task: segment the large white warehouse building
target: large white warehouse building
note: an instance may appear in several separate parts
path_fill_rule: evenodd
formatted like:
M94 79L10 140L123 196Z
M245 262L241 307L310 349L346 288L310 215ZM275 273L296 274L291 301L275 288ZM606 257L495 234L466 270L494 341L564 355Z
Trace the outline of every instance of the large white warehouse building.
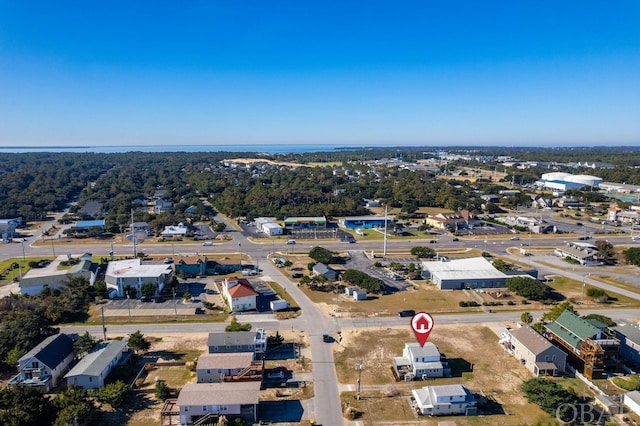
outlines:
M542 175L540 180L536 182L537 186L547 189L551 189L564 191L572 189L579 189L588 186L597 187L602 181L602 179L598 177L589 175L575 175L563 172L552 172L550 173L546 173Z

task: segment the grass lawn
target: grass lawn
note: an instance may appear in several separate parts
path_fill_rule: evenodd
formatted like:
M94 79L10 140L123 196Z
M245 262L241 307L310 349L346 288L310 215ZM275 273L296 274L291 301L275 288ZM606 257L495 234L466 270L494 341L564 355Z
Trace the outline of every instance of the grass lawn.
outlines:
M44 260L53 260L53 257L47 256L43 256L41 257L27 257L23 260L22 258L13 258L0 261L0 285L8 284L19 278L20 272L23 275L30 270L29 262ZM20 266L13 269L10 267L17 262Z
M635 307L640 306L640 301L616 293L608 292L607 293L612 299L606 303L596 303L590 297L586 296L586 291L583 300L582 293L582 282L570 279L566 277L558 276L553 276L553 281L548 283L547 283L553 290L562 294L565 298L579 301L583 301L582 305L586 308L598 308ZM588 290L589 286L586 287Z

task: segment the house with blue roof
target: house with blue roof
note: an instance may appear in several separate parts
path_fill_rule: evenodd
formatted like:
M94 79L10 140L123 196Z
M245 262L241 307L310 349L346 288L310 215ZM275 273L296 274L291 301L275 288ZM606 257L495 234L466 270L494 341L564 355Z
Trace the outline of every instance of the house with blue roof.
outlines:
M60 333L46 338L18 360L18 374L9 382L9 386L23 385L36 388L44 392L50 392L54 387L58 385L60 379L67 370L74 357L73 341L65 334Z

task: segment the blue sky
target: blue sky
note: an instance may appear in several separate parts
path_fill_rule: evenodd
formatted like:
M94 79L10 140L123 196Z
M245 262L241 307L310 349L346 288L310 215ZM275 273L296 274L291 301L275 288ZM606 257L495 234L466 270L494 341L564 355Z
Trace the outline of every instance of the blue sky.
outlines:
M231 1L155 2L20 1L0 0L0 146L55 145L294 144L395 145L635 145L640 143L640 2L636 1L409 1L392 3L387 1Z

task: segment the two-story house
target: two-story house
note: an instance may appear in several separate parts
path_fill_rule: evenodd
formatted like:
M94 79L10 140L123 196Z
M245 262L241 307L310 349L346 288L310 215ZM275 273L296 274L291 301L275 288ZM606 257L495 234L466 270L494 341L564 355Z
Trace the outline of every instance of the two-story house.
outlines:
M500 342L505 348L510 353L517 359L536 376L543 376L547 375L554 376L564 373L567 355L528 325L525 324L515 329L507 329L501 336Z
M416 342L411 343L405 343L402 356L393 358L393 367L399 379L404 380L424 380L430 378L443 377L451 373L445 358L440 352L438 348L434 343L428 342L422 346Z
M262 361L254 361L254 352L240 352L238 353L224 353L202 354L198 359L196 370L197 383L210 383L228 381L232 381L242 376L242 380L248 380L252 379L261 380L262 376Z
M65 334L60 333L48 337L32 349L18 360L18 374L9 382L9 386L18 385L24 385L40 389L44 392L48 392L54 387L58 385L60 379L67 369L74 357L73 341Z
M620 356L632 365L635 366L640 366L640 325L626 324L621 325L613 328L614 331L621 344L620 349Z
M267 343L267 336L263 328L258 328L254 331L224 332L209 333L208 340L208 353L212 354L219 353L232 353L251 352L255 354L255 358L261 358L266 351Z
M223 415L228 418L242 417L252 423L257 422L257 414L261 381L247 381L245 382L205 383L187 384L182 388L176 402L180 415L180 425L192 425L196 422L210 419L212 423Z
M232 312L245 311L253 310L257 309L257 298L258 294L248 280L236 277L227 277L222 284L221 292L224 299Z
M451 385L427 386L420 389L411 390L416 403L417 410L423 415L430 415L434 416L447 415L477 415L477 406L475 398L467 388L459 384L453 384Z
M605 370L619 371L621 363L619 355L620 349L620 342L613 334L608 332L605 325L594 320L584 320L566 309L554 322L545 325L548 335L553 343L561 349L568 355L567 362L589 379L603 379L607 377Z

